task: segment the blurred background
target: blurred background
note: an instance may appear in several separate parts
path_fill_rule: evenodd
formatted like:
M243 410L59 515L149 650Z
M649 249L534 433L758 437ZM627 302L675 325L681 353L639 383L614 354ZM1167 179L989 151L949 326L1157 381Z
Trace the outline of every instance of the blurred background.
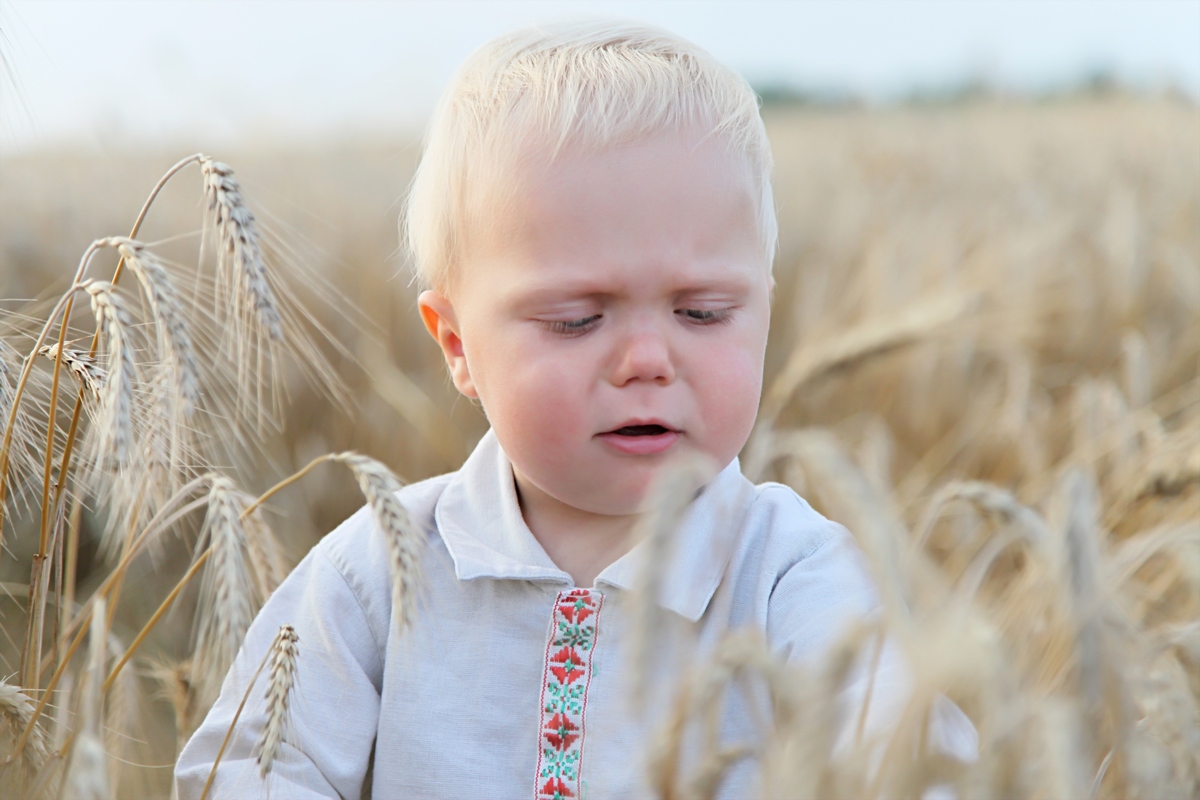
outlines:
M485 40L514 28L566 16L603 15L642 19L688 36L747 77L759 93L774 148L781 235L767 380L777 427L831 429L901 518L913 525L938 487L953 479L989 480L1036 509L1046 509L1063 469L1084 463L1097 477L1105 529L1116 541L1154 525L1200 521L1200 95L1200 2L1181 0L1019 2L898 0L827 2L263 2L0 1L0 299L8 313L62 292L82 250L97 237L125 234L157 177L182 156L201 150L232 166L256 215L271 235L272 266L329 333L316 336L349 391L340 402L292 374L281 427L251 460L230 466L248 491L258 493L323 451L356 449L380 458L410 482L455 468L486 426L478 408L456 396L420 321L395 227L427 115L457 64ZM293 562L362 502L350 478L332 468L277 497L272 518ZM185 171L169 185L139 236L179 263L195 265L203 211L199 176ZM1155 622L1196 618L1195 573L1166 571L1136 613ZM178 655L186 650L187 613L159 631L146 654ZM138 565L139 591L160 598L180 573L159 563ZM862 341L881 343L831 370L812 372L822 353ZM80 587L98 580L93 523L85 520ZM759 454L760 473L806 490L805 474ZM961 527L930 538L935 557L971 538ZM133 601L115 630L126 637L146 615ZM4 580L28 579L10 558L0 568ZM20 535L8 546L27 556Z
M994 0L874 0L761 2L520 0L515 2L444 0L425 2L275 0L138 2L7 0L0 5L7 73L2 92L4 115L0 144L6 154L64 144L99 152L146 145L195 150L257 143L268 147L328 143L367 136L393 139L416 135L454 68L482 42L515 28L566 16L596 15L635 18L663 26L695 41L744 75L770 99L794 98L891 103L984 90L1043 95L1088 86L1118 85L1150 92L1178 91L1200 96L1200 4L1183 0L1053 0L1037 2Z

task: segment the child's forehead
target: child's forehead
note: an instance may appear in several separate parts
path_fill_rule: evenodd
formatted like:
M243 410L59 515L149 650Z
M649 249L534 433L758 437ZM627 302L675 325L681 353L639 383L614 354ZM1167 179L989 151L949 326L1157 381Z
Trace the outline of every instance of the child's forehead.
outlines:
M688 133L668 132L609 148L564 147L554 158L525 158L520 174L494 173L489 188L481 181L475 207L463 229L463 278L484 281L501 292L544 297L620 296L640 291L687 293L727 293L768 270L757 222L757 199L750 170L741 154L731 153L725 144Z
M534 151L509 160L501 156L498 163L483 172L473 184L478 192L473 224L526 218L535 212L540 216L569 220L576 209L613 216L651 196L655 205L695 209L715 203L757 206L753 176L745 159L716 142L696 142L671 134L662 135L602 149L566 148L550 157Z
M580 134L564 139L557 138L550 132L533 129L523 131L510 141L500 140L481 150L484 172L491 171L498 176L503 173L518 182L552 173L562 174L576 171L581 166L591 166L629 159L660 160L664 158L690 162L693 168L705 161L710 169L733 167L750 178L756 177L756 171L749 154L711 128L694 125L664 127L632 135L608 138L595 134ZM487 161L496 169L488 170Z
M500 228L529 221L533 215L559 223L570 222L585 228L590 220L576 217L583 214L618 215L620 210L652 194L655 206L675 206L685 211L719 202L757 213L760 197L756 172L750 158L718 137L693 130L669 129L614 143L600 143L580 138L554 146L532 132L518 148L498 149L482 154L467 180L467 206L463 218L468 236L473 229Z

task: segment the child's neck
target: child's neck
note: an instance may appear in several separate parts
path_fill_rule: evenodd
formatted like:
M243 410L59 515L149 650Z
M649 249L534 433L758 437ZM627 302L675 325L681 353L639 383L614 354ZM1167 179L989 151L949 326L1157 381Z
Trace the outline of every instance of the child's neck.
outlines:
M600 572L627 552L632 545L630 534L636 518L632 516L614 516L590 513L565 504L541 490L514 471L516 487L522 514L529 529L555 565L570 575L577 587L590 588Z

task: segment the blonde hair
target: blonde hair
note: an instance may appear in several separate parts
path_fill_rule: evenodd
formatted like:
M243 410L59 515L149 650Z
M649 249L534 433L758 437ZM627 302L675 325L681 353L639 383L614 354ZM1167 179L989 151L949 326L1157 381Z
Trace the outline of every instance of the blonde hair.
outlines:
M758 222L767 266L772 263L778 234L770 177L773 159L755 94L745 79L694 44L665 31L634 23L612 22L579 22L523 30L490 41L468 58L460 68L435 109L401 223L418 280L424 286L446 292L467 226L480 215L469 207L485 185L494 186L497 171L513 167L514 155L524 152L531 138L552 158L567 144L595 151L633 141L654 133L694 126L705 136L719 137L733 152L746 155L758 195Z

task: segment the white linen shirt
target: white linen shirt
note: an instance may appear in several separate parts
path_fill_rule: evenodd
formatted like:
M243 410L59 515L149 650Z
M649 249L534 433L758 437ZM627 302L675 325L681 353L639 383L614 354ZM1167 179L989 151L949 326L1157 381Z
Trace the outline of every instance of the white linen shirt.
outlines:
M459 471L408 486L397 495L416 523L428 530L421 595L411 628L395 636L391 622L391 586L385 544L365 506L314 547L269 599L252 625L211 711L185 747L175 768L179 800L198 799L233 716L280 625L292 624L299 636L297 674L287 738L267 781L276 798L581 798L629 798L650 796L644 768L652 735L675 696L679 677L728 631L749 626L763 632L774 649L795 662L815 659L844 629L849 619L869 614L877 603L862 557L847 530L819 515L790 488L777 484L751 485L734 460L690 504L663 572L661 625L646 663L652 670L642 702L632 704L630 643L635 611L631 593L648 545L640 544L599 573L593 588L581 589L549 559L522 519L510 463L490 431ZM248 798L266 795L252 751L264 727L265 680L260 677L236 725L209 798ZM753 728L745 708L732 701L724 716L724 737L743 741ZM722 797L750 794L753 775L744 769L725 782Z

